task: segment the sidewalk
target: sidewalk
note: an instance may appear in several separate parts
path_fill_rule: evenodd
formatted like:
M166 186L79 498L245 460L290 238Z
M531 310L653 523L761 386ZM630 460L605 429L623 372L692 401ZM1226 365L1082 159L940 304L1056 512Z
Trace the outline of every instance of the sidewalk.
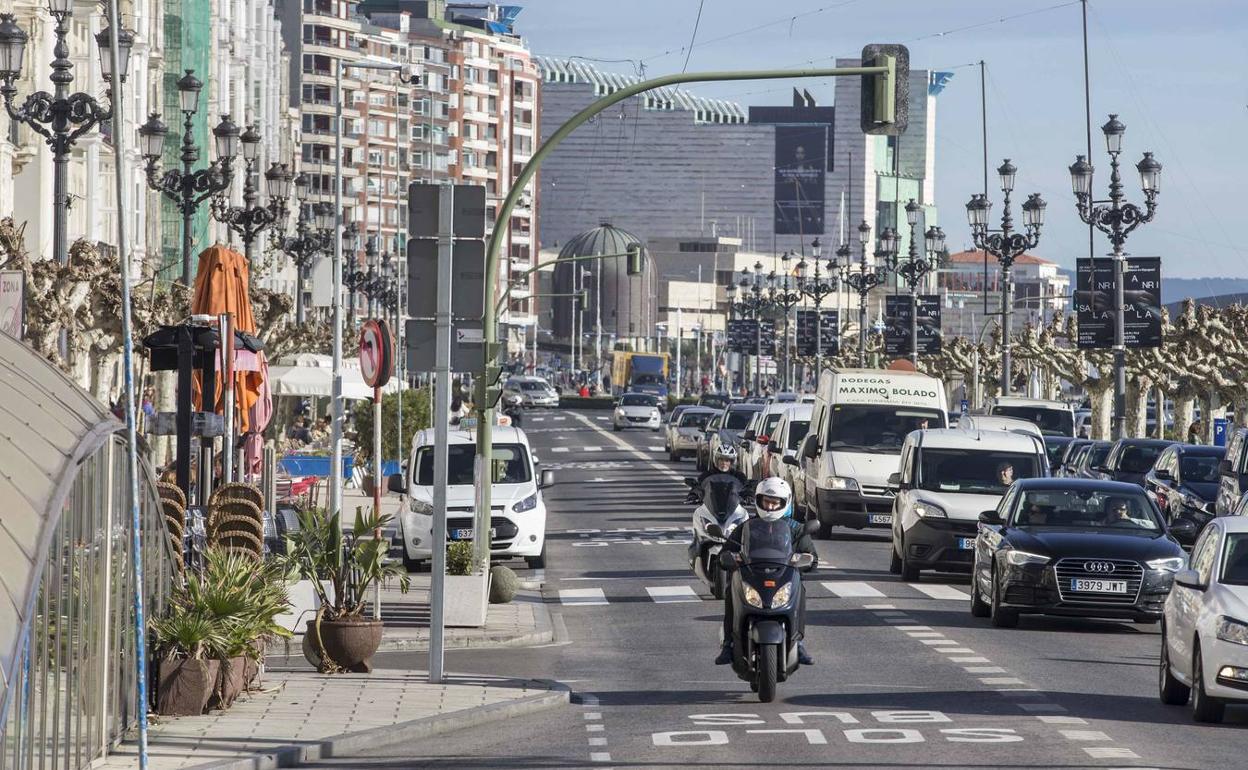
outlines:
M550 643L554 638L550 613L537 590L527 589L518 592L510 604L488 604L485 627L479 628L447 628L444 635L446 649L494 646L517 646ZM380 651L416 651L428 649L430 608L428 603L430 574L411 574L411 585L408 593L403 595L394 584L382 589L382 619L386 624Z
M263 676L263 691L242 696L229 710L196 717L154 717L149 732L149 769L154 770L256 770L290 766L375 746L410 740L567 704L569 691L553 683L470 676L448 677L448 684L430 685L423 671L377 670L370 674L320 675L310 671L270 670ZM110 770L131 770L138 765L137 744L129 741L116 749L100 767Z

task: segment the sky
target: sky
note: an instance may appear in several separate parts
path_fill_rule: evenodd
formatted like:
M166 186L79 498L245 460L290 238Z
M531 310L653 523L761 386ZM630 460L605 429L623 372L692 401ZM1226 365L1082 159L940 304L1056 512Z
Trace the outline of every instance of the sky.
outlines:
M511 0L524 8L515 25L537 55L587 57L603 70L656 75L687 71L798 67L812 62L826 67L833 57L856 57L867 42L907 44L913 68L956 73L936 102L936 202L951 251L971 246L964 205L983 185L979 61L985 61L991 201L998 220L1001 198L994 169L1008 156L1019 169L1014 200L1038 191L1050 205L1037 254L1073 268L1075 258L1088 254L1088 231L1076 213L1067 167L1086 149L1081 8L1076 0L589 0ZM1126 250L1136 256L1161 256L1166 277L1248 276L1248 244L1242 238L1248 205L1242 181L1248 165L1247 4L1244 0L1089 0L1088 22L1096 195L1105 197L1110 164L1099 128L1114 111L1127 126L1122 157L1127 200L1143 203L1134 165L1147 149L1164 165L1157 216L1130 235ZM830 79L690 86L697 93L749 105L790 105L792 84L808 89L820 105L833 103ZM1108 253L1108 239L1097 233L1096 254ZM695 44L688 46L697 21Z

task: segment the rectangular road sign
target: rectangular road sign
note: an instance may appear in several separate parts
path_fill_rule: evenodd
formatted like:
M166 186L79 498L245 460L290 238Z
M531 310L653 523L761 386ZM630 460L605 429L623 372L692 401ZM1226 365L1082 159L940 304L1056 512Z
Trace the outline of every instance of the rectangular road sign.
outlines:
M457 372L471 372L478 373L482 372L484 337L480 319L473 321L456 321L452 327L451 370ZM410 319L406 321L405 332L409 370L420 372L433 371L435 366L435 322L427 319ZM510 324L499 324L498 340L507 340L510 333Z
M480 185L458 185L453 185L453 233L456 238L483 238L485 234L485 188ZM448 185L424 183L411 183L409 187L409 230L411 238L436 238L438 229L438 202L441 191Z
M483 316L485 288L485 243L480 240L454 240L452 248L452 316L456 319L479 319ZM437 240L415 239L408 240L408 315L417 318L433 318L436 308L437 288Z

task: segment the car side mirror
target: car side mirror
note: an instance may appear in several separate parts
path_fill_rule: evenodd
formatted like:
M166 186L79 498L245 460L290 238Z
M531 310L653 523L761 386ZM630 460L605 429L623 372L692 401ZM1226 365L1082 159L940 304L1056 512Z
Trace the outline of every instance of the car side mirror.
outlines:
M888 486L893 489L901 489L901 476L900 472L894 472L889 475L887 481Z
M743 432L742 437L743 442L749 442L753 441L757 438L757 434L752 430L747 429Z
M820 522L816 519L812 518L805 521L803 525L803 530L805 534L812 535L816 534L820 529Z
M782 460L785 465L799 466L799 462L795 456L785 455Z
M979 523L990 525L999 525L1003 523L1003 521L998 512L995 509L981 512L978 519Z
M1161 480L1173 480L1173 476L1168 470L1164 469L1155 469L1153 472L1154 477Z
M716 523L708 523L705 528L706 534L711 538L717 540L723 540L725 537L721 527Z
M1205 590L1206 586L1200 582L1199 573L1193 569L1184 569L1175 573L1174 578L1174 584L1191 589L1201 591Z
M773 440L768 442L767 447L767 451L772 454L780 454L781 450L777 442Z
M1193 543L1199 533L1196 523L1189 519L1178 519L1172 523L1169 529L1172 536L1182 544L1189 545Z
M802 449L802 455L804 458L811 459L815 458L818 454L818 442L812 438L805 439Z
M554 471L550 469L540 471L539 489L544 489L553 486L555 482Z
M387 488L389 492L402 494L408 492L405 482L405 478L403 474L392 474L387 477Z
M698 487L698 482L697 478L693 477L684 477L683 481L688 487L693 488Z

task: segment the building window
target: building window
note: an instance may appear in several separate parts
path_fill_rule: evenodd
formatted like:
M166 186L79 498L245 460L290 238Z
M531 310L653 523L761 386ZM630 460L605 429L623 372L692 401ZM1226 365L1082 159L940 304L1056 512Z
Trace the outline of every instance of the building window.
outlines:
M418 116L425 116L429 114L429 110L430 102L428 98L421 98L413 100L413 113Z

